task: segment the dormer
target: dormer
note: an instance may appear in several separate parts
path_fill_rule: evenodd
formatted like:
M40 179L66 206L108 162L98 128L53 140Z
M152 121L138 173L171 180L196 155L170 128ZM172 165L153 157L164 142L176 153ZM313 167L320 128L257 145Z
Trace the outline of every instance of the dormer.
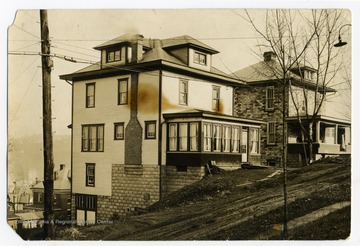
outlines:
M292 72L296 74L304 79L309 81L313 81L315 78L316 74L316 70L310 67L306 66L301 66L303 67L293 69Z
M207 71L210 71L212 62L212 55L220 52L207 45L187 35L181 36L162 40L163 48L165 50L173 56L180 60L188 66Z
M148 40L144 40L143 36L139 34L126 34L119 37L113 39L97 46L93 49L101 51L101 68L105 68L114 66L118 65L122 65L130 63L135 63L141 61L143 57L144 52L151 49L148 43Z

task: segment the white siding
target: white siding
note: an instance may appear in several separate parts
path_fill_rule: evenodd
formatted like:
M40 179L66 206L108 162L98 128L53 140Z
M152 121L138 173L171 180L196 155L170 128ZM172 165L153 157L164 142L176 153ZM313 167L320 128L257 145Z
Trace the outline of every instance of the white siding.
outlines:
M297 114L295 107L295 105L299 105L298 106L300 115L305 115L305 107L303 89L298 87L293 86L292 89L293 96L294 98L295 104L294 103L291 96L291 92L289 92L289 116L296 116ZM307 90L306 93L307 93L308 103L308 114L312 116L313 112L315 104L315 92L313 91ZM325 99L319 112L319 114L323 115L326 114L326 105ZM320 101L322 96L319 92L317 99L319 103Z
M166 72L164 72L163 80L162 85L162 105L163 113L178 112L192 109L196 109L210 111L214 111L212 108L212 90L214 85L220 87L220 109L219 113L228 115L232 115L233 109L233 88L229 86L226 86L208 81L201 80L197 80L193 78ZM179 78L184 78L188 79L188 105L186 106L179 104Z

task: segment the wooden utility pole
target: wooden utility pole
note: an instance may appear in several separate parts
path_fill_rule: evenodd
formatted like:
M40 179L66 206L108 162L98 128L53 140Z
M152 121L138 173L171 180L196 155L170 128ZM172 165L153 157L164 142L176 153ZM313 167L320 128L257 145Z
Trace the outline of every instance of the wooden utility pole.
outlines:
M43 143L44 165L44 218L44 239L52 239L54 234L54 220L53 197L53 172L54 168L53 155L52 123L51 96L51 71L53 64L50 55L50 45L47 12L46 10L40 10L41 34L41 47L42 69L42 79L43 113Z

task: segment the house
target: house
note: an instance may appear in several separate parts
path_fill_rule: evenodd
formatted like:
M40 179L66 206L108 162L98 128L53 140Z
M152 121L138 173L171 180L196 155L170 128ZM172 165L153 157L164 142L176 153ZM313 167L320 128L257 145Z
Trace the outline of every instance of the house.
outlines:
M276 59L276 55L272 52L264 52L264 60L244 68L234 73L236 77L247 82L246 86L241 85L235 90L234 115L238 115L243 117L263 120L267 122L267 127L262 136L261 141L264 147L262 150L262 163L270 165L281 165L283 142L283 137L287 137L287 165L296 167L305 165L307 156L304 150L308 148L300 127L299 118L304 126L307 124L305 98L302 87L305 86L308 100L308 112L313 112L316 98L318 99L327 93L334 93L337 91L329 87L321 88L316 86L314 82L315 76L314 77L315 70L307 66L294 69L289 72L289 79L286 84L285 88L286 132L286 136L283 136L282 110L283 98L283 87L278 78L281 78L280 69ZM314 122L313 127L313 159L317 159L325 155L351 154L351 141L350 137L351 123L349 120L335 118L327 114L326 109L326 101L324 101ZM318 88L317 97L314 96ZM297 113L295 105L298 109Z
M126 34L94 47L100 54L100 61L76 72L60 76L60 78L72 82L72 169L72 218L76 218L79 224L94 223L98 220L108 219L118 214L122 215L140 208L144 208L157 201L165 195L202 178L207 172L206 165L211 161L224 168L239 168L242 162L250 162L260 165L260 138L264 123L263 121L234 116L234 93L236 88L244 82L217 69L212 66L212 57L219 52L213 48L187 35L166 39L146 39L141 35Z
M69 219L70 213L70 198L71 178L70 173L71 175L70 168L65 167L65 164L60 164L60 168L54 171L53 195L54 203L54 208L55 218L59 220L65 220ZM35 216L39 217L38 215L43 213L44 207L44 189L43 182L38 182L31 188L33 195L33 204L26 207L29 210L33 210L33 214L29 213L29 216Z

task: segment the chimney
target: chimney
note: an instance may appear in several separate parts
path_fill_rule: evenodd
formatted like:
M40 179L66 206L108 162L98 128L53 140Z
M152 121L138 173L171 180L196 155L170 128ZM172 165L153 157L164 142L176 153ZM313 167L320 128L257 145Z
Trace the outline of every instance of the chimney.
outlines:
M264 52L263 57L264 57L264 61L268 61L273 60L277 57L275 53L272 51L266 51L268 52Z
M135 35L134 36L134 41L133 39L130 46L131 48L131 62L138 62L142 60L143 56L143 36L139 34Z
M65 164L60 164L60 170L63 170L65 166Z

